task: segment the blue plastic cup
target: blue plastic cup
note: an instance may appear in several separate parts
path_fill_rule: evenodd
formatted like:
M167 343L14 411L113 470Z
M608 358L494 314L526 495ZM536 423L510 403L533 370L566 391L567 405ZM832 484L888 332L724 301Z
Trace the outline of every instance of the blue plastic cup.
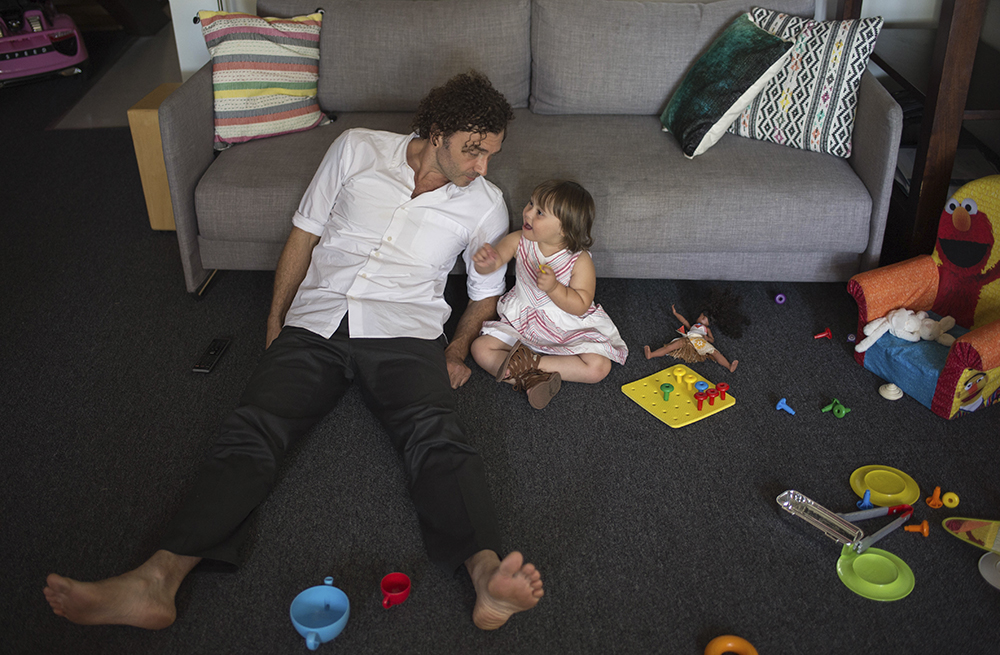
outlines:
M296 630L306 639L307 647L311 650L316 650L320 644L330 641L339 635L346 625L350 612L349 600L343 591L333 586L333 577L326 577L323 585L309 588L299 594L291 603L290 612L291 620Z

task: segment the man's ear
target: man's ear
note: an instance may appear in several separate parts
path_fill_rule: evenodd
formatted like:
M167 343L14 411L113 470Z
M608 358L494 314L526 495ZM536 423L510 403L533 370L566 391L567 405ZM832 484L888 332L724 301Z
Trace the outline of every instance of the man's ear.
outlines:
M436 147L443 136L442 130L438 126L437 124L432 124L429 131L428 139L431 145Z

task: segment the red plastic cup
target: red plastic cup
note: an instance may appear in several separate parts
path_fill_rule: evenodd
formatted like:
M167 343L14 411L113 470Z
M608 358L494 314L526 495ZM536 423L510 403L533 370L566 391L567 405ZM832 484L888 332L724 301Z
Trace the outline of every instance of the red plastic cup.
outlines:
M387 575L381 580L381 589L383 596L383 607L387 609L395 605L399 605L405 601L410 593L411 583L408 576L399 572L395 572Z

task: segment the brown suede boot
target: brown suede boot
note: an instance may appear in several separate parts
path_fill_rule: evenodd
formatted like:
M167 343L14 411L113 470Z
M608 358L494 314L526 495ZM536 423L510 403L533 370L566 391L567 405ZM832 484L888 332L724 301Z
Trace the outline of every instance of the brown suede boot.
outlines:
M505 359L495 374L495 380L502 381L511 378L515 378L522 373L533 369L537 369L541 358L540 355L532 351L520 341L517 341L508 353ZM509 376L507 373L509 369Z
M525 391L532 407L536 409L543 409L561 388L561 375L556 372L552 373L541 371L538 367L542 355L532 351L519 340L514 345L496 373L496 380L513 379L515 391Z
M545 372L538 369L533 369L520 375L514 385L514 389L520 391L526 391L529 403L534 409L543 409L561 388L561 375L557 372Z

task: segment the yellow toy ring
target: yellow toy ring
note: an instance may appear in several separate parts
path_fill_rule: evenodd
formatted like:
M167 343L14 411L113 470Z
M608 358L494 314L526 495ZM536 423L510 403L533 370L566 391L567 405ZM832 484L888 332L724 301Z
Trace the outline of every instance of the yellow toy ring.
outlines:
M725 653L733 653L737 655L759 655L754 646L744 639L733 635L724 635L715 638L708 644L703 655L722 655Z

